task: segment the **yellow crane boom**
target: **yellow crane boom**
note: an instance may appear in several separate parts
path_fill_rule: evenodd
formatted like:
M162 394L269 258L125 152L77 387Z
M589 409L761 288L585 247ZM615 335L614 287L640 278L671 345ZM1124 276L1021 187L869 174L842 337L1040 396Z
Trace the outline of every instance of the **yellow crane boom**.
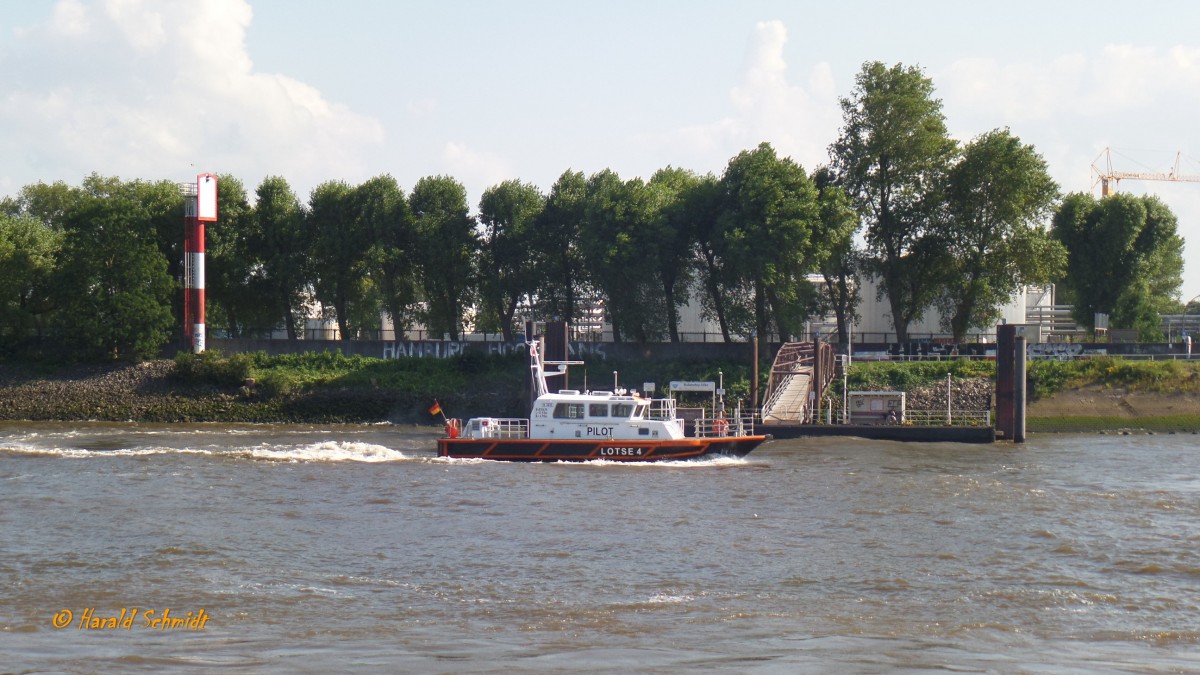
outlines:
M1182 153L1177 151L1175 163L1169 171L1163 172L1148 172L1114 171L1112 163L1112 153L1111 148L1105 148L1092 164L1093 181L1092 185L1093 189L1098 182L1101 186L1101 196L1105 197L1115 190L1118 183L1121 179L1190 182L1200 182L1200 174L1181 174L1180 167Z

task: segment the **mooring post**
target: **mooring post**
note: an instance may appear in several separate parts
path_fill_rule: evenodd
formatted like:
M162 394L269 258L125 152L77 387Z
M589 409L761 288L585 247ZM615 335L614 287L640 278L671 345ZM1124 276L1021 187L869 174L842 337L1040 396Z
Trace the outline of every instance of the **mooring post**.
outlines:
M1013 386L1014 390L1013 401L1013 433L1012 440L1017 443L1025 443L1026 429L1026 376L1027 342L1025 336L1017 336L1014 341Z
M996 376L996 430L1006 440L1012 440L1014 436L1014 365L1016 326L1011 324L997 325Z

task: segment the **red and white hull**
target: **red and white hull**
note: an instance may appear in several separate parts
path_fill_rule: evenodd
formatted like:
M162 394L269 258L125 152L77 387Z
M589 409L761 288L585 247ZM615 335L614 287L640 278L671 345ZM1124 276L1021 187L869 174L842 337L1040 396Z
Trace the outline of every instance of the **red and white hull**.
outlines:
M576 439L567 440L442 438L437 441L437 453L439 457L534 462L606 460L629 462L684 460L712 456L743 457L771 436L757 435L734 437L691 438L651 441L596 440Z

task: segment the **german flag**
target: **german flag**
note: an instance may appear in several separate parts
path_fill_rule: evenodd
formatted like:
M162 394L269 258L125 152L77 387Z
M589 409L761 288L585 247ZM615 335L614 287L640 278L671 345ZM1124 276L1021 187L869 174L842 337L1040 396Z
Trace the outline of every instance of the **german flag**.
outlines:
M442 414L442 409L439 402L435 401L433 406L429 408L429 413L432 415L437 415Z

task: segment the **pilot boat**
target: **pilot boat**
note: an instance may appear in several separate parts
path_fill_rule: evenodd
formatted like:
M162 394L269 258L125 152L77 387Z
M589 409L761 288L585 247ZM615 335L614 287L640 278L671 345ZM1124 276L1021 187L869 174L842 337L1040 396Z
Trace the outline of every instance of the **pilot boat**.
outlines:
M549 390L546 378L564 374L566 364L580 362L542 362L538 341L530 341L529 345L532 379L537 393L529 418L475 417L464 422L453 418L445 418L446 435L437 440L437 453L439 457L517 461L574 461L607 460L626 462L643 462L692 459L717 455L743 457L771 436L754 434L753 419L737 410L728 418L722 413L688 422L680 418L674 398L647 398L633 391L616 388L612 391ZM546 374L545 365L557 365L560 372Z

